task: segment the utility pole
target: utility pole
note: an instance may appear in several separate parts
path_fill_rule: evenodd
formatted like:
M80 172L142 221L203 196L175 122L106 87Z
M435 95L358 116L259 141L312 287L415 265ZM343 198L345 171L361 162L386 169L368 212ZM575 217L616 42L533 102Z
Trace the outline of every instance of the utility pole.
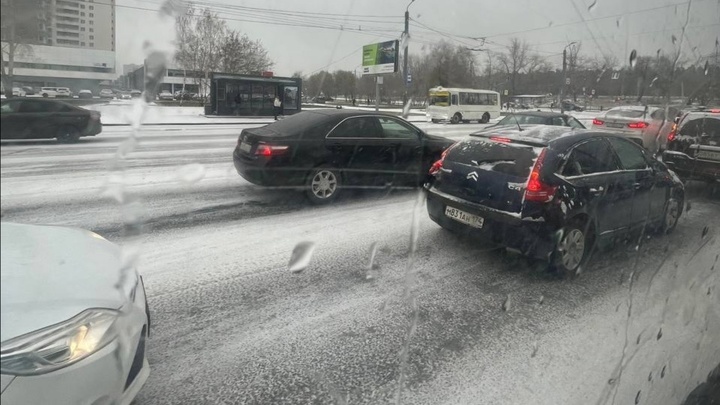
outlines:
M566 74L567 66L567 49L573 45L577 42L572 42L564 47L562 55L563 55L562 70L562 83L560 91L560 109L561 113L564 113L563 98L564 100L565 87L567 83L567 78Z
M403 65L403 82L404 87L403 100L403 106L405 106L408 100L408 53L409 31L409 6L416 0L411 0L406 9L404 16L404 42Z

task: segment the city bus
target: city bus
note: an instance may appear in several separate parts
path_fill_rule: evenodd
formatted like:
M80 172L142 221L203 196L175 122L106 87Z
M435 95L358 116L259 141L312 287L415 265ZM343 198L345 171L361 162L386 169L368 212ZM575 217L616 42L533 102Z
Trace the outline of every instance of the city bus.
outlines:
M498 92L488 90L436 87L429 90L428 106L426 111L426 115L432 122L449 121L454 124L476 120L482 123L486 123L492 118L496 118L500 116L500 96Z

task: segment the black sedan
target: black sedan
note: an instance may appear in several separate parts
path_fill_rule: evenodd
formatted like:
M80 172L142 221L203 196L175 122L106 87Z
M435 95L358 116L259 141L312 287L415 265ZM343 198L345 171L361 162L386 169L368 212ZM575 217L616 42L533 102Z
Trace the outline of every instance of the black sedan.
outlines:
M526 112L517 112L511 113L505 116L496 124L490 127L507 126L524 127L528 125L544 125L561 126L584 129L586 127L572 116L565 114L555 112L530 111Z
M233 155L235 168L242 177L255 184L266 186L300 188L306 190L310 200L316 203L325 203L334 200L343 188L359 187L416 186L423 184L427 179L430 166L453 141L442 137L429 135L401 118L387 114L332 109L334 110L306 111L263 127L243 130L240 135Z
M605 246L645 228L668 232L676 227L684 202L684 187L677 177L662 163L654 159L639 145L623 137L607 133L557 127L537 126L526 130L487 131L472 135L448 149L442 160L433 165L434 181L427 188L427 208L430 218L444 228L480 237L531 257L547 260L563 274L577 272L588 257L594 246Z
M92 111L68 104L61 101L44 99L21 98L17 99L2 100L1 107L0 122L1 126L0 131L2 139L22 140L31 139L50 139L55 138L60 142L76 142L80 137L98 135L102 129L99 112Z
M668 136L666 149L663 153L663 161L680 176L687 179L697 179L712 182L720 181L720 109L713 109L709 110L686 113L675 125Z

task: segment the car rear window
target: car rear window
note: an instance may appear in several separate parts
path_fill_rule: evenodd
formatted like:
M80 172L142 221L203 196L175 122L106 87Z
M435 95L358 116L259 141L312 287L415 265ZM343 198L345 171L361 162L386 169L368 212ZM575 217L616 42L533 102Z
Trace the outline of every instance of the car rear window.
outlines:
M477 167L482 170L498 172L524 178L529 176L531 170L535 160L543 148L539 147L514 143L513 144L493 141L489 139L474 139L461 142L449 151L446 159L459 163Z
M688 121L680 128L679 133L680 135L696 137L700 137L700 143L708 145L716 146L720 145L720 118L711 118L699 118Z
M619 109L617 110L612 110L608 111L606 115L607 117L630 118L639 118L645 116L646 112L642 110L635 110Z
M518 124L523 125L546 124L548 120L547 118L542 116L524 115L513 114L507 116L501 120L498 124L501 125L516 125Z

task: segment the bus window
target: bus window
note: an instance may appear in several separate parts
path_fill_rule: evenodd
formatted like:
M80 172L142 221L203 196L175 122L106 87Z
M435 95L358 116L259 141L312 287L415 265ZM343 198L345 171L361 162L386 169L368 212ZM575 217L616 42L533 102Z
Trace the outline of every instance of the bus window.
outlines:
M429 105L440 106L448 106L448 96L446 95L431 95Z
M458 105L458 95L456 94L452 94L451 97L451 104L454 105Z

